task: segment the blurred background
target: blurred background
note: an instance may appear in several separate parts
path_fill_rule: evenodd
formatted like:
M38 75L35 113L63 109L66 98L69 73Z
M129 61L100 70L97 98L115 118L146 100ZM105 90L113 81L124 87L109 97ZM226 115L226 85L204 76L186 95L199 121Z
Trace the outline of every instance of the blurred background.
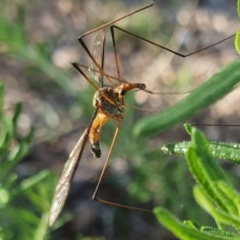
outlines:
M1 0L0 7L0 80L5 87L4 104L4 111L7 116L12 116L14 107L17 102L22 102L23 110L19 120L16 141L26 135L33 124L35 128L35 133L29 153L12 171L19 176L19 182L49 168L52 172L49 178L41 183L41 189L46 192L34 200L39 204L38 211L22 196L15 200L19 212L10 211L7 216L9 233L5 239L29 239L30 227L36 237L42 226L47 226L47 216L43 218L40 205L44 202L44 210L48 212L57 181L69 153L90 121L93 112L92 99L94 90L72 66L70 61L76 61L87 66L89 59L76 38L83 33L150 3L150 1L125 1L67 0L45 1L15 0L10 1ZM159 151L163 144L189 139L181 123L173 129L151 139L135 139L132 133L133 123L149 114L143 109L153 112L161 111L173 105L187 95L182 93L193 89L205 81L224 66L238 58L234 48L234 37L206 50L185 58L180 57L143 41L116 30L115 33L121 76L129 82L144 82L148 90L165 94L150 94L139 91L128 93L125 102L142 109L142 111L126 107L121 129L106 173L100 188L98 197L106 200L149 209L159 205L164 206L182 220L192 219L202 225L215 225L208 215L196 204L192 196L192 187L194 183L183 158L166 156ZM102 130L101 146L103 153L101 159L94 159L87 144L80 166L75 175L65 207L56 224L40 237L31 239L162 239L176 239L158 224L154 216L148 213L126 210L101 204L91 199L98 178L108 151L116 124L111 120ZM157 0L154 6L114 24L168 48L186 55L209 46L234 34L239 28L239 21L236 10L236 1L230 0L213 1L208 0L180 1ZM188 121L200 123L223 124L239 124L239 89L237 89L213 106L198 114ZM230 127L205 127L201 128L211 140L239 142L238 128ZM117 76L111 37L108 27L106 41L105 70L109 75ZM236 182L240 174L239 167L220 159L221 164L231 176L232 181ZM21 209L28 209L36 215L35 223L28 227L23 223L28 216L21 217ZM85 39L90 48L94 33Z

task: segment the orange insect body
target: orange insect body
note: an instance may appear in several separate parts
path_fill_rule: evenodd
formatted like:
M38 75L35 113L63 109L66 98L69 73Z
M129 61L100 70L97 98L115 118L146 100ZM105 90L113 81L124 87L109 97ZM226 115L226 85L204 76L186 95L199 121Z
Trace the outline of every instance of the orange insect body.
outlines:
M120 123L123 118L124 106L124 100L123 96L129 91L133 89L137 89L141 90L146 88L145 84L136 83L134 84L127 83L123 83L116 88L106 87L100 88L95 94L93 100L93 106L98 109L97 114L92 124L89 134L89 141L91 146L91 150L95 158L100 158L101 154L101 151L99 143L100 139L100 132L102 127L109 119L113 119Z

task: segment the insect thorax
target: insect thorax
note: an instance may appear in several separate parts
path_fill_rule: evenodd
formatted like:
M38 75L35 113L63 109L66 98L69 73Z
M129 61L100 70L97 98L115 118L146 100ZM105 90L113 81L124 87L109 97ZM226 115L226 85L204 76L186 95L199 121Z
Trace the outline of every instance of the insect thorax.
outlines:
M104 88L100 88L95 94L93 100L93 105L96 109L98 107L101 112L107 115L111 118L117 119L122 118L122 113L123 115L124 108L123 104L124 104L123 96L121 95L112 88L108 87L102 87Z

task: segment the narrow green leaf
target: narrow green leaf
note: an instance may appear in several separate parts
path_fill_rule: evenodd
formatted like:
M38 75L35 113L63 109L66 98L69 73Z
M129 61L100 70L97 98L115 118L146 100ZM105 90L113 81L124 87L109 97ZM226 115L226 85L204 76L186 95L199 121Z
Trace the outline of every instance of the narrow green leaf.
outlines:
M14 42L13 42L15 46L15 51L19 52L18 51L22 48L24 48L28 45L27 44L25 37L26 35L24 27L25 25L25 7L21 5L17 5L17 24L13 25L13 30L12 34L14 35Z
M21 221L25 221L23 222L28 223L28 226L30 223L30 226L34 224L35 225L37 225L39 223L39 219L37 215L35 213L31 212L28 210L22 209L24 208L21 208L17 209L16 213L17 213L19 218L21 218Z
M227 209L222 202L216 195L212 187L209 183L209 182L206 178L203 169L199 163L198 155L197 155L195 150L193 147L189 147L189 148L186 154L186 159L188 167L195 180L202 189L206 192L208 196L210 196L212 200L216 203L218 207L225 211L227 211Z
M34 136L35 128L36 127L32 126L29 131L28 134L24 137L23 141L27 143L29 145L31 142Z
M7 129L5 125L6 125L5 120L3 116L3 100L4 88L2 83L0 81L0 154L5 151L5 147L7 144L8 139L7 133Z
M14 146L6 157L5 161L1 163L1 169L2 171L0 177L2 179L6 179L9 174L9 170L10 172L12 168L28 153L29 149L29 144L24 141L25 142L22 142L18 145Z
M2 119L3 113L3 100L4 88L2 83L0 81L0 124ZM1 124L0 126L0 132L1 130ZM1 133L0 135L1 137Z
M10 198L9 196L10 194L8 190L2 187L0 187L0 209L5 208L8 203Z
M5 164L3 165L5 169L5 171L7 171L9 170L19 162L27 153L29 149L29 145L25 142L23 142L21 143L13 148L12 148L10 153ZM6 169L5 167L6 165Z
M224 181L230 185L231 185L229 181L229 180L224 172L219 166L212 156L209 148L207 140L203 134L197 129L196 128L192 128L192 140L193 146L196 150L198 154L198 156L202 161L198 162L202 165L203 169L212 181L220 181L220 180Z
M187 123L186 124L185 122L184 127L187 133L191 136L192 126L191 124Z
M213 158L211 155L206 138L199 130L193 127L191 135L192 139L192 150L195 154L194 159L186 159L191 168L192 161L197 161L199 166L201 169L203 175L200 176L201 180L195 176L199 183L202 188L209 197L224 211L229 212L235 216L238 211L237 206L231 201L233 200L218 188L217 182L221 181L225 183L229 188L233 188L229 180L224 172ZM193 175L196 171L196 169L192 169Z
M193 145L198 153L199 164L201 167L204 173L206 179L213 190L218 197L231 214L235 215L237 212L237 208L234 204L231 198L223 192L219 188L217 184L219 182L224 182L228 187L229 188L233 189L233 188L229 180L224 172L220 167L215 160L211 155L209 148L208 143L205 137L198 129L194 128L192 128L192 139ZM212 197L214 200L214 196L209 196Z
M26 180L25 180L22 182L20 187L23 191L29 188L30 188L38 183L44 179L50 176L52 174L48 171L41 171L41 172L31 177Z
M37 229L36 230L35 235L33 240L41 240L45 239L47 230L48 230L48 223L49 213L45 213L43 214L42 214L40 222Z
M225 183L227 182L220 181L213 183L213 188L216 194L221 200L224 205L227 209L229 214L233 216L239 217L239 213L237 203L236 205L234 200L233 202L233 199L220 188L219 187L219 183L224 183L228 188L233 190L233 187L228 184Z
M16 173L11 173L7 178L6 177L4 182L2 182L2 186L6 188L7 189L12 189L14 185L15 186L17 185L16 182L18 179L18 177Z
M236 230L240 230L240 221L239 217L236 217L229 214L220 210L215 208L210 199L200 187L196 185L193 190L194 195L195 199L202 208L203 208L218 221L228 225L233 226Z
M210 141L208 142L211 153L212 154L214 158L219 158L229 160L234 163L240 165L240 144L231 143L223 142L218 142ZM179 143L173 143L165 144L161 149L164 153L172 155L175 155L184 156L189 146L190 146L191 142L181 142Z
M233 90L235 86L240 80L240 60L236 60L238 61L233 62L226 67L220 72L212 76L209 80L204 83L191 93L185 98L172 107L168 109L163 112L154 114L138 121L133 129L134 134L138 137L143 136L149 136L154 135L170 128L176 124L184 121L190 117L194 115L201 110L212 104L223 97L228 93Z
M237 31L235 38L235 42L233 43L235 43L235 47L238 54L240 54L240 31Z
M1 125L4 127L0 129L1 130L0 137L0 154L1 154L8 149L11 141L13 137L14 132L14 128L13 124L11 120L3 116L1 120Z
M165 209L161 207L158 207L153 210L159 222L170 231L178 238L182 240L198 240L202 239L207 240L228 240L232 239L232 238L225 236L215 236L209 233L203 232L198 231L200 230L193 229L186 226L181 222L177 219ZM235 240L240 240L240 237L236 237Z
M233 239L235 239L235 237L239 237L240 237L240 236L234 233L227 231L220 230L216 228L214 228L207 226L205 226L201 228L201 231L212 233L214 235L223 236L230 237L234 237Z
M17 103L15 106L14 114L12 120L14 127L14 133L16 132L17 124L17 122L22 110L22 105L21 103Z
M184 156L191 144L191 142L182 141L184 142L169 143L162 146L161 151L162 151L166 154L173 155Z
M28 134L23 140L22 142L15 146L11 148L9 153L6 156L5 161L1 163L1 170L5 169L4 170L4 175L8 174L8 172L28 153L30 146L30 142L32 139L34 131L34 127L33 129L32 127ZM8 138L10 137L7 134ZM0 176L3 177L3 174ZM1 151L1 147L0 149Z
M18 4L17 7L17 20L18 28L21 28L21 30L24 34L25 37L25 14L26 16L25 11L25 6L21 4Z
M238 210L238 212L235 212L235 215L239 217L240 217L240 194L233 189L234 188L229 188L229 186L223 182L219 181L221 182L217 182L218 187L225 195L229 197L233 203L234 203Z
M15 188L15 190L11 192L11 196L14 196L22 192L27 190L27 189L31 188L46 178L50 175L50 172L48 171L41 171L41 172L23 181L19 187L17 188Z
M198 230L196 229L198 229L193 222L189 220L185 220L183 223L184 225L189 227L190 228Z

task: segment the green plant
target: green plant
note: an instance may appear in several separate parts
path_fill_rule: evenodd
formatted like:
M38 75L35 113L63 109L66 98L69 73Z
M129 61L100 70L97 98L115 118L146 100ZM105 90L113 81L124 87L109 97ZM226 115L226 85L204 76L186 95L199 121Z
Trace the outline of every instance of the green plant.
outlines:
M172 127L177 123L181 122L194 115L201 110L209 106L220 99L233 90L240 80L240 60L238 60L233 62L224 68L218 73L214 74L210 79L197 88L186 97L172 107L167 109L163 112L157 113L145 118L138 121L134 127L133 132L138 136L148 136L155 135Z
M66 39L66 35L71 35L77 46L76 51L78 57L82 58L81 49L77 42L77 36L85 29L89 29L100 24L96 22L84 27L84 22L80 21L71 22L66 18L59 18L62 14L58 13L58 3L52 4L50 9L46 1L37 3L23 0L25 1L13 1L10 9L14 16L9 15L8 1L3 1L1 10L0 25L0 51L4 59L16 62L21 65L21 70L24 76L24 80L20 79L27 88L18 90L24 93L34 92L39 97L38 102L41 107L49 106L48 111L38 115L44 118L38 118L47 134L41 139L36 139L38 143L50 138L53 142L60 136L67 134L59 127L46 129L45 122L49 122L49 113L54 114L62 120L59 125L67 123L67 132L74 132L78 127L86 126L93 111L92 106L93 90L89 89L82 91L77 90L72 86L80 84L82 80L73 81L71 71L78 76L69 63L69 70L58 69L51 60L54 52L72 42ZM150 202L153 195L161 200L166 207L179 210L179 206L174 203L175 197L183 196L181 202L187 205L189 201L188 188L178 181L179 176L185 176L187 170L181 161L167 161L164 155L159 156L159 151L155 149L146 149L150 145L146 138L136 143L131 133L133 124L139 119L140 112L135 115L133 109L126 108L123 125L119 134L111 163L114 162L114 158L121 157L121 162L127 160L126 174L106 174L106 178L110 175L110 181L115 189L120 189L122 184L130 180L128 187L128 193L132 201L132 206L137 202ZM125 27L131 31L131 23L135 32L139 26L141 34L148 34L147 38L162 41L165 37L165 43L175 36L165 34L164 30L173 31L169 26L167 17L170 13L165 7L162 12L156 8L154 17L150 11L151 18L147 18L140 14L135 16L145 20L128 21ZM61 32L54 34L47 32L43 33L45 29L37 29L40 17L49 12L54 19L62 25ZM75 14L87 19L87 23L100 20L97 15L89 16L87 11L81 13L85 1L74 2L74 8ZM111 138L115 125L110 123L103 131L102 145L109 146ZM132 231L131 227L126 230L128 226L128 220L126 214L123 218L122 209L113 209L117 212L121 212L121 218L114 216L118 221L114 227L119 229L120 222L125 224L119 232L126 231ZM51 195L54 191L55 185L43 180L42 187ZM113 9L106 3L112 1L105 1L102 9L106 10L104 15L111 13L106 19L112 20L115 15L106 9ZM131 53L136 54L136 49L140 54L142 49L132 41ZM135 105L134 97L129 95L126 104ZM18 194L18 198L27 197L27 192L33 191L29 189ZM28 232L29 226L20 224L22 232ZM37 216L41 216L45 209L34 210ZM17 224L12 224L8 231L14 233ZM155 59L159 54L158 50L151 49L156 54L151 57ZM177 182L181 188L178 192L174 191ZM34 194L35 198L43 199L41 194ZM167 121L171 122L173 118L170 112ZM36 32L37 38L31 38L36 28ZM122 197L118 195L119 201L123 201L126 195ZM194 208L191 215L198 214ZM69 143L73 138L71 134L68 138ZM125 65L129 65L129 54L127 60ZM106 187L105 192L113 193ZM11 68L8 72L14 72L15 68ZM35 233L36 228L32 227L32 233ZM45 228L45 221L40 230ZM125 38L129 44L131 39ZM17 183L21 183L21 179L18 178ZM121 48L119 43L119 51L126 48ZM60 226L59 221L54 227ZM73 14L67 14L71 19ZM29 20L33 22L29 27ZM70 25L74 27L70 32ZM153 18L155 26L151 23ZM150 76L144 80L149 81ZM77 62L77 57L72 59ZM33 226L38 226L35 221ZM172 7L175 1L171 1ZM76 6L80 3L80 9ZM32 226L32 222L26 221ZM33 189L40 187L36 185ZM181 83L185 80L181 78ZM176 122L182 120L178 118ZM39 238L44 235L39 234ZM158 175L161 170L161 176ZM185 212L181 210L181 214Z
M37 240L48 239L46 235L48 216L48 210L52 193L51 193L54 183L54 179L49 171L42 171L30 177L23 179L16 174L13 170L15 167L29 151L31 141L33 137L34 130L32 127L28 134L20 140L16 139L17 133L17 125L21 110L22 107L20 103L16 104L12 119L4 115L3 108L3 100L4 90L3 85L0 81L0 239L4 240L17 239L33 239Z
M68 78L63 74L59 71L56 71L56 67L49 61L50 56L47 50L47 45L43 42L39 42L35 44L29 44L27 38L27 34L25 28L25 9L24 5L17 4L16 10L17 12L15 21L11 21L3 16L0 17L0 24L1 36L0 34L1 52L6 55L13 57L16 59L20 59L29 63L29 71L34 72L38 69L45 73L47 76L66 91L73 93L75 92L71 87ZM32 69L30 69L31 65Z
M240 31L237 31L235 39L235 46L238 53L240 54ZM240 17L240 1L238 0L237 7L237 9L239 17Z
M153 210L159 222L177 237L184 240L213 239L219 240L230 239L240 239L240 194L234 188L224 172L219 166L214 158L224 158L236 164L240 165L240 145L235 143L228 143L207 141L204 135L197 129L186 123L185 128L192 138L190 142L169 143L163 146L162 151L168 154L173 155L185 156L188 167L197 184L193 188L193 195L198 204L214 218L217 227L201 226L191 221L187 221L181 222L163 207L158 207ZM146 134L151 135L169 128L178 121L183 121L194 113L202 109L207 105L213 103L221 98L233 89L240 79L239 60L224 68L220 73L214 75L210 80L198 88L191 94L176 105L163 113L138 122L135 128L135 133L138 135ZM240 34L238 30L235 40L235 46L238 53L240 52L239 42ZM240 16L240 1L238 1L238 13ZM172 116L172 120L168 121L164 121ZM156 117L162 120L156 122ZM231 230L228 229L231 225Z
M190 171L197 184L193 187L193 192L195 199L199 205L213 217L217 226L216 228L207 226L200 227L190 221L186 221L182 223L178 220L165 209L156 207L154 211L159 222L168 229L176 236L180 239L188 240L201 239L240 239L240 195L234 188L224 172L217 163L212 154L215 152L224 152L216 156L228 155L229 152L226 153L226 146L222 146L221 142L218 146L215 142L213 147L211 142L209 143L201 132L197 129L188 124L184 124L187 131L191 136L191 142L189 142L182 148L182 154L185 154L185 158ZM239 164L240 157L238 146L235 153L234 144L228 144L227 146L231 147L232 154L235 155L236 160L235 162ZM170 149L171 153L173 144L172 145L164 146L162 150ZM230 231L225 226L231 226L236 232ZM178 143L178 149L181 148Z

